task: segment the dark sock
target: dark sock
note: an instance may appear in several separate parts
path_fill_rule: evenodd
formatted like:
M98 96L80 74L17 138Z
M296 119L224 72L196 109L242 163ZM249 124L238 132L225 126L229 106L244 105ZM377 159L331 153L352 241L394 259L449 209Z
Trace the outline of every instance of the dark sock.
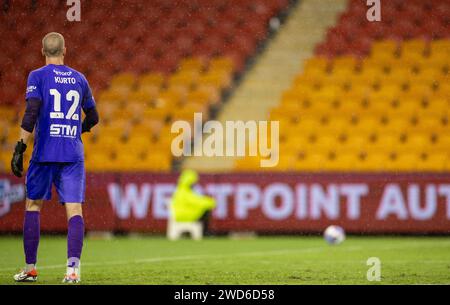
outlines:
M40 212L36 211L26 211L25 214L23 229L23 241L26 263L27 264L36 264L37 260L37 252L39 243L40 235Z
M70 218L68 222L67 251L68 249L68 267L78 267L81 256L83 244L84 232L84 223L83 219L79 214Z

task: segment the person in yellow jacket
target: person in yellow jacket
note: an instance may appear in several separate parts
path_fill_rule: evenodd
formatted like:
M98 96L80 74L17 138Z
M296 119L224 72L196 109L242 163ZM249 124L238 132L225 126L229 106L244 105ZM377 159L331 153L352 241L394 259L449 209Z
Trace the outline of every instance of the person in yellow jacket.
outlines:
M216 205L214 198L196 193L192 188L198 181L198 173L192 170L184 170L179 177L177 186L171 201L172 206L171 209L174 219L178 222L193 222L202 220L205 221L209 215L209 213Z

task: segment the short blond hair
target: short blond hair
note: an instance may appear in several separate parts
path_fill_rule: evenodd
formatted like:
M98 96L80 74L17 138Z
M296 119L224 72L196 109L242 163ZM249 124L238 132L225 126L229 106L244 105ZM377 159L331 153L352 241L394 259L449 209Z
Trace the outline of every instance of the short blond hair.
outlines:
M65 41L63 36L59 33L55 32L51 32L51 33L46 34L42 40L43 52L46 57L59 57L63 55L65 46Z

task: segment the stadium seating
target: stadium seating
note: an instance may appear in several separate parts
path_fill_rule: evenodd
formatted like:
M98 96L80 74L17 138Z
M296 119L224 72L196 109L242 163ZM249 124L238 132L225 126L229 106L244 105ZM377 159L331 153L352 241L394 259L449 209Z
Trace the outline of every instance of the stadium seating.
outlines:
M325 41L317 45L315 56L306 62L302 73L297 76L292 85L282 96L279 105L271 111L269 119L280 121L280 161L275 170L285 171L450 171L450 91L449 87L450 51L450 32L448 28L450 5L448 1L390 1L383 3L383 22L369 22L365 19L367 8L364 1L350 1L348 8L340 17L336 26L329 29ZM236 160L235 169L239 171L260 171L259 158L248 157Z
M132 171L136 170L169 171L172 167L170 122L177 119L193 120L193 112L202 112L204 120L208 117L210 109L219 107L222 93L230 87L235 76L243 71L246 61L257 52L258 47L267 37L269 20L287 7L289 0L267 0L243 2L235 0L181 0L123 1L119 0L83 1L83 22L67 22L66 17L66 1L9 1L0 13L0 33L4 43L0 51L0 94L1 158L0 171L8 170L11 151L17 137L20 114L24 107L23 96L27 74L44 63L39 53L41 40L44 34L51 31L61 32L65 37L68 50L66 62L86 75L93 89L100 113L101 123L92 133L83 137L86 147L86 167L92 171ZM51 22L44 22L49 15L53 16ZM27 17L20 18L25 12Z

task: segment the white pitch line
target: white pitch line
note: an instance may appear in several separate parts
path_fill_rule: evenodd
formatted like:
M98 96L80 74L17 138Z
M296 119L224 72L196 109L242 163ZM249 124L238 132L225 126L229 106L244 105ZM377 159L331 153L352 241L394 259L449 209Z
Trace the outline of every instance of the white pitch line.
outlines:
M308 253L312 252L321 251L327 247L313 247L315 248L292 249L265 251L242 252L240 253L231 253L227 255L222 254L216 255L199 254L199 255L176 256L172 257L161 257L147 258L131 260L124 260L105 262L83 262L81 266L99 266L118 265L131 264L150 263L170 261L195 260L202 259L217 259L230 258L238 256L242 257L249 256L283 255L287 254L300 253ZM67 265L61 264L56 265L50 265L38 266L39 270L63 268ZM353 251L362 249L360 247L349 247L345 250ZM1 268L0 272L7 271L15 270L18 268Z

